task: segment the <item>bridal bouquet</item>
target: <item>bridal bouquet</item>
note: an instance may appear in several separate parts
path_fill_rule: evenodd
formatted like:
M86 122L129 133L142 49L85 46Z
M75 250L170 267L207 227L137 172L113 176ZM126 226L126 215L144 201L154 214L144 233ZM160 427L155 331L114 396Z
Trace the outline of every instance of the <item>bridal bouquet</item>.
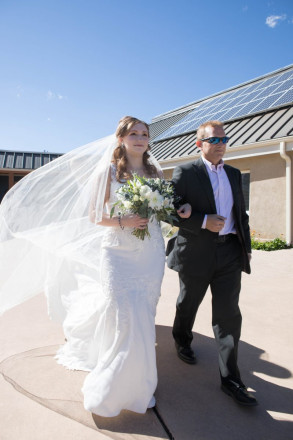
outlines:
M179 197L175 195L172 184L163 179L157 178L145 178L133 173L133 179L128 181L116 191L118 200L113 206L110 215L112 217L114 213L115 207L117 207L120 215L131 213L137 214L141 217L146 218L155 217L157 221L167 221L173 225L173 221L175 212L174 203L179 202ZM135 228L132 233L134 235L143 241L145 237L150 235L147 225L145 229L141 229Z

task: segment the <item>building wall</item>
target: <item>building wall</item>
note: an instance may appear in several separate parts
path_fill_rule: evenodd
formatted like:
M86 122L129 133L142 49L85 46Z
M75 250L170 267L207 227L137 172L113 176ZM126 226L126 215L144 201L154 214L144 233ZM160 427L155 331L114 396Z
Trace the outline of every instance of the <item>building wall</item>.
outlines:
M226 162L238 168L242 171L250 171L250 207L249 211L250 219L250 227L257 237L264 239L272 239L278 237L285 239L286 235L286 162L281 158L279 154L271 154L273 155L259 156L245 159L228 161Z
M174 169L166 169L168 170L163 170L164 178L166 179L170 179L172 178L173 170Z
M0 169L0 203L4 196L7 191L12 188L12 186L20 180L27 174L32 170L30 170L4 169Z

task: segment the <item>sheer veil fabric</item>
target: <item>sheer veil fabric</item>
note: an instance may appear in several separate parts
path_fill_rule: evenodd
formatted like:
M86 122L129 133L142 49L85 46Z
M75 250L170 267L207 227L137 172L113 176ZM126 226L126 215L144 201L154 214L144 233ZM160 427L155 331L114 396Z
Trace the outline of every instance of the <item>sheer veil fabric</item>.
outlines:
M6 194L0 206L0 315L6 311L43 291L47 295L49 317L62 324L66 316L66 294L77 289L74 273L82 271L98 283L100 276L100 246L106 228L95 224L101 220L104 208L104 198L112 155L118 143L114 134L75 149L27 175ZM150 152L149 161L160 171L160 165ZM162 224L163 236L170 231L169 225ZM89 209L95 210L95 219L89 220Z
M60 298L74 289L76 271L82 271L99 281L99 247L105 228L90 221L89 210L95 209L95 222L101 220L103 211L104 197L113 150L117 145L116 137L111 135L76 149L68 153L27 175L6 194L0 206L0 314L43 291L47 294L49 315L53 319L62 323L66 315L66 300Z
M57 362L70 369L89 371L83 386L84 404L86 409L101 416L111 417L119 414L122 409L143 413L154 401L153 395L157 385L155 342L155 317L165 265L165 247L160 225L151 219L149 223L150 237L142 241L132 235L132 228L106 227L96 224L101 220L104 211L109 213L117 200L117 191L123 183L116 180L116 169L112 161L113 152L117 144L117 138L113 135L76 149L26 176L7 193L0 207L0 314L41 292L46 293L49 317L62 324L66 342L56 353ZM109 199L105 205L105 196L108 178L111 182ZM159 165L150 153L149 160L161 173Z

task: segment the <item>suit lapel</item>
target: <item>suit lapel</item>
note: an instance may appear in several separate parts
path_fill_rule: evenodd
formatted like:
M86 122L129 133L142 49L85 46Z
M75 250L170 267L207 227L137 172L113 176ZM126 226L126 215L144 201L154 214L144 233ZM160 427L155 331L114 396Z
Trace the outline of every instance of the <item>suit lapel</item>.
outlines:
M216 213L216 206L214 197L213 190L207 170L205 165L201 158L200 157L193 165L193 167L197 175L201 182L202 189L206 192L206 194L211 206L214 213Z

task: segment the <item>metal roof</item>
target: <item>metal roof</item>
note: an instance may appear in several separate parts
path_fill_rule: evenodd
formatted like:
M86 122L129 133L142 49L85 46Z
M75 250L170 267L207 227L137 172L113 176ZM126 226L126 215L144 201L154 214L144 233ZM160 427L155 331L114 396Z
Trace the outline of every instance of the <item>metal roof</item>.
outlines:
M12 151L0 150L0 169L10 169L29 170L33 170L38 168L44 165L61 156L62 154L55 153L39 152L30 152Z
M155 139L157 137L169 128L175 123L186 116L190 111L190 109L184 111L169 115L163 117L157 121L155 121L155 117L150 125L150 135L151 139Z
M151 145L152 152L155 156L157 160L163 161L177 157L185 157L199 153L200 150L195 146L196 136L196 129L191 130L169 136L164 136L164 133L171 133L173 126L184 123L190 119L199 106L209 106L212 98L217 97L217 102L221 102L226 99L227 93L233 91L234 106L238 98L241 102L242 90L247 90L250 84L255 88L261 81L262 87L265 83L269 88L271 83L278 73L278 78L283 78L287 82L287 77L292 80L292 72L293 64L284 68L218 93L153 118L150 125ZM269 108L264 108L262 112L244 114L232 120L224 120L220 118L223 122L226 133L230 138L228 148L289 136L293 136L293 101L291 96L291 102L282 105L276 108ZM293 97L293 85L289 92Z
M267 78L268 80L272 76L286 71L293 68L293 64L286 66L277 70L256 78L232 87L221 91L196 101L194 101L186 105L181 106L177 108L156 116L152 119L152 123L157 121L161 121L165 117L177 114L186 110L192 111L202 103L216 97L221 97L219 96L229 93L227 92L235 91L240 88L256 82Z
M259 115L251 116L224 124L224 128L226 133L230 138L228 149L237 146L249 144L253 144L257 142L281 138L288 136L293 136L293 109L292 105L285 108L272 111ZM178 157L186 157L201 152L195 145L196 137L196 132L157 142L151 145L152 152L158 161L162 161Z

